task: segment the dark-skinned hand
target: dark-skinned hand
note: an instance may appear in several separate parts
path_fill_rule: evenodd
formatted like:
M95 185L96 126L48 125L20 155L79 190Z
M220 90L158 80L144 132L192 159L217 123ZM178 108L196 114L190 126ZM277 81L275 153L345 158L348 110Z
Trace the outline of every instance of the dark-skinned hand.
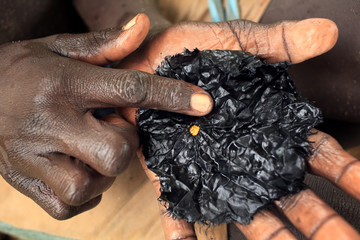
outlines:
M121 68L138 69L152 74L165 56L181 52L185 48L192 49L197 48L202 49L226 49L247 51L266 59L270 62L287 61L298 63L321 54L332 48L337 40L338 32L336 25L332 21L325 19L309 19L301 21L286 21L270 25L264 25L243 21L236 21L217 23L183 23L176 25L148 38L140 48L121 62ZM306 190L292 196L284 197L275 203L280 211L287 216L292 223L307 237L313 239L360 239L359 235L353 228L322 200L310 190ZM336 141L327 134L319 132L311 137L313 155L308 160L310 172L326 178L333 182L356 198L360 200L360 193L357 186L360 181L360 162L348 154L338 145ZM237 225L248 239L296 239L292 234L278 218L271 211L262 211L256 215L250 225ZM197 239L193 225L181 220L173 220L167 213L163 206L159 205L166 239ZM146 167L143 155L139 151L139 157L149 178L153 183L157 196L160 196L160 185L157 176ZM135 125L135 109L122 109L118 112ZM107 121L118 125L121 118L117 115L107 116ZM139 55L143 57L139 62Z
M30 197L53 217L59 219L66 219L93 207L99 203L102 193L110 187L116 175L120 174L134 156L139 146L139 141L135 127L123 119L115 126L93 117L91 109L107 107L143 107L160 109L200 116L208 113L212 107L211 98L201 89L186 83L138 71L105 68L95 65L103 65L122 59L137 48L148 34L149 22L147 16L140 14L124 27L77 35L62 34L34 40L8 43L0 46L0 84L1 88L0 103L0 173L7 182L24 194Z

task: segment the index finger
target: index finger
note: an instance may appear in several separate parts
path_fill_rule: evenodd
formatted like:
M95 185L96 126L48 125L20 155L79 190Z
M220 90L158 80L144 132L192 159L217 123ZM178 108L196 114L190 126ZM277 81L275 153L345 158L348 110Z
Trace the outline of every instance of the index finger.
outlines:
M70 66L65 77L65 86L73 97L78 101L74 102L81 107L86 109L91 108L114 107L148 108L188 114L188 115L201 116L210 112L213 106L213 102L209 94L200 88L184 81L162 77L139 71L133 70L124 70L103 68L85 63L77 62L75 66Z

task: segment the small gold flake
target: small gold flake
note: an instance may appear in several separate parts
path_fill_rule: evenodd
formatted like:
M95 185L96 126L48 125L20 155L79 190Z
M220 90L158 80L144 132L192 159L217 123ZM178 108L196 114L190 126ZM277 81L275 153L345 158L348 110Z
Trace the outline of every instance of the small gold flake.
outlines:
M189 132L190 132L192 136L194 136L198 135L200 128L200 127L196 125L192 125L189 130Z

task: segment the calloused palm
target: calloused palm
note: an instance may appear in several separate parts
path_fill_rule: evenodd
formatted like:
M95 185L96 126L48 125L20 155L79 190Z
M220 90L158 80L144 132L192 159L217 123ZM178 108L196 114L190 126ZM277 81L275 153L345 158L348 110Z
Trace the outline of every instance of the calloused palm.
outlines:
M245 21L236 21L217 23L198 23L194 22L184 23L172 26L148 38L139 49L126 58L120 63L118 67L141 70L152 74L165 56L181 52L184 48L193 49L226 49L247 51L266 59L270 62L287 61L298 63L321 54L331 49L337 41L338 29L332 21L325 19L308 19L300 21L286 21L270 25L262 25ZM275 202L278 209L286 215L289 219L306 237L314 239L360 239L359 235L352 227L310 190L306 190L297 194L285 197ZM360 162L345 152L331 136L321 132L319 132L308 139L312 144L312 155L308 160L311 172L328 179L336 184L360 201L360 190L354 186L360 182ZM269 211L265 210L256 214L251 224L247 225L236 224L242 232L250 239L296 239L293 235L277 217ZM161 215L166 239L197 239L193 226L181 220L174 220L166 214L166 210L160 205ZM156 193L160 195L160 187L158 179L155 174L148 170L144 161L144 157L140 154L141 161L149 178L153 183ZM135 125L135 109L121 109L120 114L124 116ZM106 120L116 124L117 116L113 115Z

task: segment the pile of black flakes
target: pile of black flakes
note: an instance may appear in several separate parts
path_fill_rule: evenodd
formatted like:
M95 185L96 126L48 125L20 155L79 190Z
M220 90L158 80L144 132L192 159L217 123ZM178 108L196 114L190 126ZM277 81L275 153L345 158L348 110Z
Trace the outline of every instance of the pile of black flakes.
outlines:
M216 224L227 223L235 221L247 225L256 212L267 207L275 200L285 195L302 191L305 168L305 159L311 153L307 139L313 127L322 121L320 110L306 102L298 95L294 83L288 76L289 63L285 62L270 64L249 53L238 51L217 50L213 51L208 50L202 51L197 50L191 51L187 50L183 53L165 59L155 72L159 75L183 80L201 87L211 95L214 101L214 107L211 113L203 117L196 117L156 110L140 109L138 113L138 124L147 166L160 177L161 195L159 200L163 202L173 217L191 222L199 222Z

